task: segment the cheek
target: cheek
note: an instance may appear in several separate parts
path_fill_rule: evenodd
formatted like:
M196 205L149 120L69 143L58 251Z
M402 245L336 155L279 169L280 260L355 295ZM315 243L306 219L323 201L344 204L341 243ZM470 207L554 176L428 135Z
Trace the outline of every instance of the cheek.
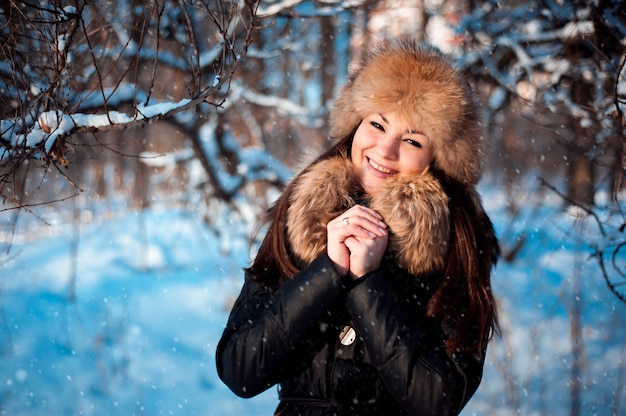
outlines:
M429 165L433 162L433 150L432 146L427 146L421 154L420 157L420 161L423 167L425 167Z
M363 157L362 153L364 149L368 146L368 138L366 134L359 128L355 134L352 144L351 149L351 156L353 161L358 161Z
M421 167L424 168L432 163L433 159L432 154L432 152L428 153L424 153L421 158L420 161Z
M414 173L421 173L428 165L432 163L432 153L428 153L420 152L420 154L416 155L408 159L405 165L407 171Z

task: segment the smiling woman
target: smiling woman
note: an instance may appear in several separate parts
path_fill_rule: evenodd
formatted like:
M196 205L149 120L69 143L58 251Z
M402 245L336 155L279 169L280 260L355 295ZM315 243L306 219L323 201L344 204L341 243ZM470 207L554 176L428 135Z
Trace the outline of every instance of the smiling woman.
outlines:
M330 133L337 143L294 178L264 219L269 228L230 315L216 353L218 375L238 395L250 398L276 384L280 384L278 415L399 414L424 415L455 415L461 411L480 384L489 335L497 331L495 304L490 287L490 274L500 252L492 225L484 211L475 187L480 175L481 141L477 110L468 84L440 53L405 39L385 42L368 54L343 88L330 114Z
M376 188L379 183L398 174L418 174L423 172L432 161L433 153L431 140L419 129L406 127L406 125L394 111L386 114L373 114L366 117L356 130L353 140L351 151L351 158L363 186L368 191Z

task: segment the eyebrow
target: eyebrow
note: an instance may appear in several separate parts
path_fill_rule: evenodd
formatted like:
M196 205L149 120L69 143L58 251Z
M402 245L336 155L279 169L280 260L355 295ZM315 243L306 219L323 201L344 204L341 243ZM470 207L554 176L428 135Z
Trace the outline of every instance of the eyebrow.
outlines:
M414 131L413 129L409 128L408 127L406 131L409 135L410 134L422 135L428 138L429 137L425 132L417 130ZM384 122L388 124L389 124L389 121L386 119L384 115L379 113L379 115L383 121Z

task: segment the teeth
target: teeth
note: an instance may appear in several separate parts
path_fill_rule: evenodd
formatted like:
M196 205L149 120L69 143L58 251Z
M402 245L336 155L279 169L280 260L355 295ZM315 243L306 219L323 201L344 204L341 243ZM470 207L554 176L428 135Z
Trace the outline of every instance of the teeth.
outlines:
M384 168L372 160L370 158L369 161L372 167L381 172L387 174L395 174L395 171Z

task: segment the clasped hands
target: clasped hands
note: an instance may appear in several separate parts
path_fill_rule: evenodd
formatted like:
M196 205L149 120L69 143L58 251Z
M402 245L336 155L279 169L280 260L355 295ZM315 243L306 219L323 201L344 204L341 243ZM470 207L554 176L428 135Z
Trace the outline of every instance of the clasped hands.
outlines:
M360 205L355 205L327 224L327 253L338 273L343 276L349 275L352 280L356 280L368 273L379 268L380 264L388 243L388 235L387 226L380 215L370 208Z

